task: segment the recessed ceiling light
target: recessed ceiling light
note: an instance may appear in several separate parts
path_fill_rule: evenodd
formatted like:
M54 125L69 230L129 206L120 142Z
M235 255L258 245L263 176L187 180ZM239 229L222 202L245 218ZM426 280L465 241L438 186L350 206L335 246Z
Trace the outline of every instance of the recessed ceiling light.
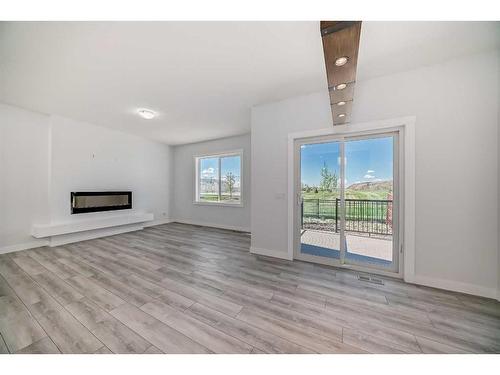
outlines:
M335 60L335 65L340 67L341 66L345 65L348 61L348 57L344 56L342 57L340 57Z
M344 113L342 113L337 116L340 118L342 118L346 116L346 114Z
M146 109L140 109L136 112L143 118L149 120L149 119L153 119L156 115L156 114L154 111Z
M347 103L345 101L341 101L335 104L338 106L343 106Z
M346 88L347 86L347 84L345 83L340 83L342 84L337 84L339 85L335 86L336 90L342 90Z

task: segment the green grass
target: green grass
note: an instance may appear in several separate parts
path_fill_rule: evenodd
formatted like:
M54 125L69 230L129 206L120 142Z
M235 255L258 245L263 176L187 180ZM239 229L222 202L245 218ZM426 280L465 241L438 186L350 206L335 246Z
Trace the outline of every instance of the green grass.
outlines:
M200 201L218 201L218 195L216 194L201 194L200 197Z
M200 197L200 201L209 202L217 202L218 200L218 195L216 194L201 194ZM233 197L231 200L228 194L223 194L221 198L222 198L222 201L227 201L238 202L239 200L239 196L233 195Z
M377 191L357 191L347 189L345 199L357 199L380 200L388 200L388 191L379 190ZM318 193L310 192L302 192L303 199L310 199L331 200L335 200L336 198L340 198L339 193L335 192L318 191Z
M356 191L346 190L346 199L357 199L380 200L386 200L388 196L388 191ZM318 193L310 192L303 192L303 199L335 200L335 198L340 198L339 193L333 192L319 191ZM200 200L205 201L218 201L218 194L203 194L200 196ZM223 198L228 198L230 197L223 196Z

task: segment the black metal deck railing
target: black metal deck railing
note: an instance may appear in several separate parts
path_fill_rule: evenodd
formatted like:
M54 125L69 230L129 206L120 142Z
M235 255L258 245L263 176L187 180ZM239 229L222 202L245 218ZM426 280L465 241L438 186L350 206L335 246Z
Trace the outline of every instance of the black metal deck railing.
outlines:
M392 210L393 200L387 200L347 199L345 199L345 230L351 232L387 235L392 235ZM340 232L341 218L340 214L341 206L341 200L338 198L334 199L303 199L302 206L302 227L305 228L317 226L320 221L323 227L336 232Z

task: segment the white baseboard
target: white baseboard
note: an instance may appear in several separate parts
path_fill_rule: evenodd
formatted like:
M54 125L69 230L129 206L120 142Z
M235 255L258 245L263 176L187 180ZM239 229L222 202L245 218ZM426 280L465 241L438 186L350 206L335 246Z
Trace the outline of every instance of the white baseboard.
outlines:
M142 225L145 227L149 227L153 226L166 224L174 222L173 221L173 220L169 218L164 218L162 219L158 219L148 222L144 222Z
M1 247L0 250L0 254L10 253L13 252L25 250L39 247L48 246L49 242L48 240L44 239L42 240L36 240L25 243L18 244L7 246Z
M253 254L266 256L283 259L292 261L287 251L279 251L261 248L254 247L250 247L250 252Z
M500 300L500 291L494 288L490 288L474 284L460 282L456 281L434 278L432 277L415 275L415 276L408 278L405 277L405 282L441 289L457 292L463 293L495 299Z
M250 228L245 227L231 226L223 224L212 223L208 222L203 222L194 220L186 219L175 219L171 222L174 222L191 225L203 226L221 229L231 230L235 231L246 232L250 232Z

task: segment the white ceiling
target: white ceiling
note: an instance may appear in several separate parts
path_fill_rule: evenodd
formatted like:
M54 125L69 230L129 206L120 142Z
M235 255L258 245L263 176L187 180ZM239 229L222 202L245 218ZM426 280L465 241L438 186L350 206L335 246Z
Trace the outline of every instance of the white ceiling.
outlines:
M318 22L50 22L24 23L0 22L0 101L46 113L56 114L133 133L170 144L181 144L245 133L250 130L250 108L255 105L326 89L326 76ZM499 23L445 22L363 22L358 68L358 81L428 65L462 55L498 48ZM140 106L156 110L160 116L149 121L140 118L134 113Z
M358 60L357 81L414 69L442 62L457 57L500 48L500 22L363 22Z

